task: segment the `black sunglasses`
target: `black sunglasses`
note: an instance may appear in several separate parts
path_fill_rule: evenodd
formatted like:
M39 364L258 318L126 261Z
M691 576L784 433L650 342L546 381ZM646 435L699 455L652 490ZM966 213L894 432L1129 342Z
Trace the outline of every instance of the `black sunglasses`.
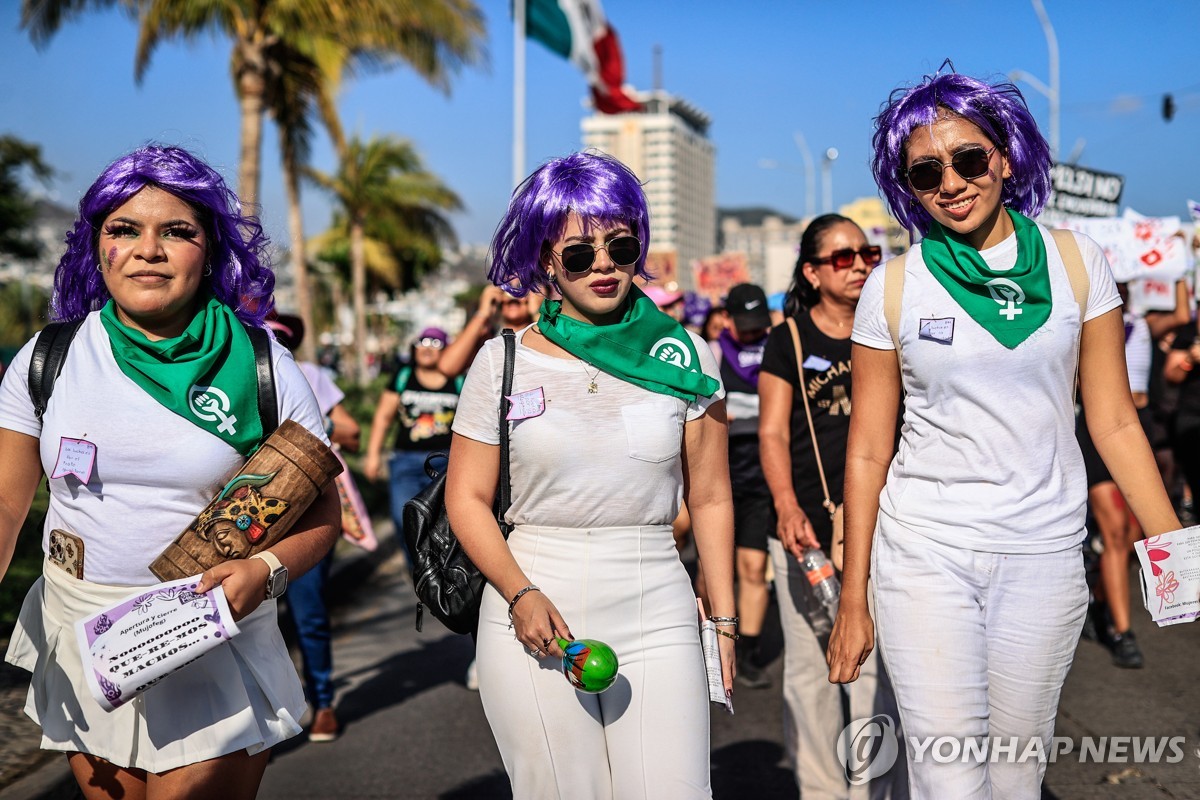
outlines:
M623 235L601 244L595 245L584 243L567 246L558 254L563 268L567 273L576 274L588 271L594 263L596 250L605 249L611 261L618 266L627 266L635 263L641 255L641 244L639 239L632 235Z
M978 179L988 173L991 154L997 149L994 145L989 150L982 147L971 147L961 150L954 154L948 164L929 159L916 162L907 168L906 177L911 187L917 191L929 191L940 187L943 177L943 171L946 166L951 166L959 176L966 180Z
M866 267L873 267L879 264L882 259L882 248L877 245L869 245L856 250L849 248L836 250L826 257L812 259L810 263L818 265L823 264L830 264L835 271L850 269L854 264L856 256L861 257Z

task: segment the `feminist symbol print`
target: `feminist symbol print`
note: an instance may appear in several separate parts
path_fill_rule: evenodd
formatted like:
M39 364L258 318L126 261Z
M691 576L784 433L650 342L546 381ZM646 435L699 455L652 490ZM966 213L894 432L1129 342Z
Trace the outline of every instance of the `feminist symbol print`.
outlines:
M189 407L192 413L200 419L208 422L221 421L217 428L218 432L232 435L236 434L235 424L238 420L236 416L230 414L231 404L228 395L215 386L194 385L189 392Z
M1025 294L1018 284L1005 278L997 278L985 283L993 299L1002 306L998 313L1005 316L1010 323L1018 315L1023 314L1023 309L1016 307L1025 301Z

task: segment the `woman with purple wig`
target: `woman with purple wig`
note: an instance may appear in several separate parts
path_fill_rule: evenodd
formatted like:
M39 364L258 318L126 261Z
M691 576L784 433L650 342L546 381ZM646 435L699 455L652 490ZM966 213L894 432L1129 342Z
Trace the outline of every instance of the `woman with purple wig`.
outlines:
M446 495L451 522L467 553L488 579L477 637L478 690L517 798L710 798L708 695L693 592L674 545L671 524L685 500L690 510L718 631L725 691L732 692L736 630L733 589L732 501L728 475L726 417L717 364L704 341L658 309L632 279L643 275L650 230L646 198L633 172L611 157L590 152L548 161L518 187L493 239L490 281L522 295L532 290L562 298L543 302L538 322L518 332L510 412L511 504L505 520L514 527L506 542L491 511L499 474L497 415L505 356L501 338L486 343L469 371L454 422ZM617 682L602 694L579 693L562 677L559 638L570 640L573 634L608 642L621 662Z
M300 732L304 696L275 621L279 580L304 573L328 551L339 529L338 500L332 487L298 520L292 534L259 557L228 561L204 573L198 591L222 584L240 634L112 711L103 710L87 688L73 623L159 581L146 566L200 513L268 432L259 413L256 361L247 326L261 327L272 302L273 277L265 258L266 237L214 169L179 147L145 146L111 163L87 191L57 270L51 311L57 321L81 321L43 414L35 409L28 378L36 338L21 350L0 390L0 571L7 568L14 542L42 474L49 476L50 502L45 525L46 567L25 600L6 658L34 674L25 711L42 726L42 748L64 751L85 797L157 798L193 795L202 784L204 797L254 797L272 745ZM293 419L327 443L321 418L309 386L285 348L272 341L271 353L279 420ZM66 470L60 444L70 442L78 460ZM201 406L196 397L219 399Z
M873 172L895 216L925 237L905 255L874 271L863 289L852 332L855 391L845 474L846 529L843 595L828 653L831 681L853 681L878 635L881 654L894 684L909 755L910 783L915 797L1037 798L1046 760L1022 755L1029 746L1049 748L1059 698L1088 605L1082 558L1086 495L1083 463L1074 434L1075 373L1097 449L1150 535L1179 528L1127 390L1120 297L1100 247L1082 235L1056 236L1030 219L1041 211L1050 189L1050 152L1017 88L948 72L896 91L875 121ZM932 752L911 745L951 736L963 747L986 747L985 755L939 763ZM896 415L903 395L900 449L893 457ZM868 577L874 594L874 623L867 607Z

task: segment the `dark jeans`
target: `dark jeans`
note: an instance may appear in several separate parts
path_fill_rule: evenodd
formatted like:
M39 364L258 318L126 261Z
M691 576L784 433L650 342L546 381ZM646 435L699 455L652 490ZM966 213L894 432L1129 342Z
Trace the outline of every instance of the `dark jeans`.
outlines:
M391 512L397 538L401 545L410 564L412 563L406 540L403 533L402 515L404 504L422 490L431 482L424 470L424 464L431 451L407 451L399 450L393 452L388 461ZM445 461L438 461L439 469L445 469Z
M314 710L332 707L334 698L330 624L324 596L334 553L331 549L329 554L310 570L289 583L285 596L289 612L286 616L292 620L302 658L305 693Z

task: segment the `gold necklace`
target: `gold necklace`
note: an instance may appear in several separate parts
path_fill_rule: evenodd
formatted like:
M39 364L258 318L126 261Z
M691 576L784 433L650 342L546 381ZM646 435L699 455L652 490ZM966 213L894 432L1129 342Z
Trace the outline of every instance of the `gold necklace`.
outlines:
M818 305L813 308L821 311L821 315L827 322L827 324L835 324L839 329L843 329L846 325L842 322L833 320L823 308L819 305Z
M595 374L589 374L587 370L588 363L581 360L580 362L583 367L585 374L589 377L588 392L590 394L598 394L598 386L597 379L599 374L602 370L597 367Z

